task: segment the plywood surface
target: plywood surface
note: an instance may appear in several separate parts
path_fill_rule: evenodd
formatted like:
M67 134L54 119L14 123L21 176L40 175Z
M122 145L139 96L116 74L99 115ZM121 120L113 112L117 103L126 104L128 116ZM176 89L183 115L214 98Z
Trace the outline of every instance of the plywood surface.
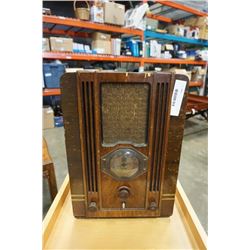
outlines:
M45 244L45 249L186 249L201 249L197 244L197 240L188 225L184 214L180 208L180 204L176 201L173 216L169 218L155 218L121 219L75 219L73 216L72 207L69 193L61 208L57 218L50 232Z

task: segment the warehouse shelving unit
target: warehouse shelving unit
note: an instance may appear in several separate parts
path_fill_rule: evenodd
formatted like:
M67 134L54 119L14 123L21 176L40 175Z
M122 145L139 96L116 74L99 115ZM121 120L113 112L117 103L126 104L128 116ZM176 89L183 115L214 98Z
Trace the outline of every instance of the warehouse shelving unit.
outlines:
M140 66L141 65L145 63L164 64L181 64L202 65L206 65L206 61L184 60L186 59L166 59L162 58L140 57L124 56L102 55L96 55L83 53L63 52L43 52L43 58L46 59L50 59L71 60L76 60L97 61L104 61L125 62L129 62L140 63Z
M76 37L89 37L89 34L93 31L103 31L117 35L125 34L138 37L142 40L153 39L158 39L179 42L202 46L207 46L207 41L182 37L150 31L148 30L144 31L111 25L96 23L89 21L85 21L78 19L59 16L51 15L43 15L43 33L48 34ZM206 61L200 61L181 59L169 59L146 57L119 56L107 55L66 52L43 52L43 59L75 60L90 61L102 61L125 62L138 63L142 67L146 64L160 64L191 65L200 65L206 67L207 63ZM154 1L157 3L188 12L200 16L205 16L208 14L189 7L169 1ZM169 23L173 21L173 19L162 16L148 13L146 17ZM44 89L43 96L56 95L60 95L60 89ZM191 82L189 87L200 87L204 84L201 82Z
M44 27L43 32L46 33L53 34L70 35L82 37L86 37L86 31L96 30L100 31L116 33L123 34L127 34L141 37L143 41L143 31L135 29L126 28L113 25L104 24L91 22L92 21L86 21L78 19L58 16L48 15L43 15L43 19Z

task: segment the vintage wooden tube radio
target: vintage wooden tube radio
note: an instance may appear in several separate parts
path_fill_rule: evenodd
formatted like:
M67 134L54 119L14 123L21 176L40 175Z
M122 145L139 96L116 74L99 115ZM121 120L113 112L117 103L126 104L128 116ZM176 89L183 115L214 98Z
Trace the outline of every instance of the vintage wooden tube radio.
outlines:
M73 211L75 217L88 217L92 218L105 217L157 217L162 216L166 217L172 215L175 195L185 117L185 109L187 97L188 80L187 76L164 73L92 73L80 72L64 74L61 80L62 94L62 107L64 119L66 148L70 182ZM175 102L179 102L179 110L175 116L169 116ZM181 95L177 92L181 89L175 88L176 83L184 83ZM180 100L175 100L177 93Z

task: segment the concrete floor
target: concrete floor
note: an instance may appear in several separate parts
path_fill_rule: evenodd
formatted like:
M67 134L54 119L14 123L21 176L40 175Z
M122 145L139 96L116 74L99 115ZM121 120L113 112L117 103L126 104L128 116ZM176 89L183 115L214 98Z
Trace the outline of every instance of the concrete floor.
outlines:
M193 117L186 121L182 149L181 160L179 174L179 179L205 231L208 232L208 200L207 202L208 194L207 170L208 160L208 147L207 143L208 137L208 123L202 119L198 119L198 117ZM58 188L59 189L68 171L67 166L64 137L64 128L55 128L53 129L48 129L43 131L43 133L48 145L50 153L54 163ZM47 182L43 180L43 215L44 217L51 204Z

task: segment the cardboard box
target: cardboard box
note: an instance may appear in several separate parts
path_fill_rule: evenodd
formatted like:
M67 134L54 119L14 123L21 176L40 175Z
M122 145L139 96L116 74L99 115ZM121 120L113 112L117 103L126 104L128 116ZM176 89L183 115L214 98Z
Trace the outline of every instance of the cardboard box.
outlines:
M53 37L50 37L50 43L51 51L71 51L72 53L73 49L73 39L71 38L54 37Z
M93 5L90 10L91 21L94 22L100 23L104 23L104 11L103 7L99 7L95 5Z
M208 26L208 18L206 17L197 17L196 20L197 18L195 25L195 26L199 27Z
M95 40L99 40L110 41L111 39L111 35L109 34L99 32L96 32L92 33L92 39Z
M195 26L196 25L197 17L190 17L192 18L188 18L184 21L184 25L187 26Z
M208 27L206 26L204 26L200 28L199 31L199 37L198 35L199 39L208 40Z
M182 25L176 24L178 25L169 25L167 28L167 29L170 35L171 34L178 36L184 36L184 26Z
M43 109L43 129L55 128L54 127L54 113L53 109L49 106L44 106Z
M98 32L94 32L92 35L92 39L93 39L91 44L92 48L92 50L94 50L99 54L111 54L111 35L109 34Z
M43 38L42 41L42 51L50 51L49 39L47 38Z
M113 24L122 26L124 25L125 11L125 7L123 4L119 4L112 2L105 2L104 5L104 22L109 24Z
M208 24L208 18L206 17L190 17L192 18L187 18L184 23L185 26L193 26L200 27L207 26Z
M191 73L193 72L189 71L185 70L187 69L180 69L173 67L174 68L164 70L162 71L169 72L177 74L186 75L189 79L190 81L191 79Z
M92 40L91 47L92 45L92 50L94 50L97 52L95 53L102 54L111 54L111 41L99 40L94 40L93 42Z

